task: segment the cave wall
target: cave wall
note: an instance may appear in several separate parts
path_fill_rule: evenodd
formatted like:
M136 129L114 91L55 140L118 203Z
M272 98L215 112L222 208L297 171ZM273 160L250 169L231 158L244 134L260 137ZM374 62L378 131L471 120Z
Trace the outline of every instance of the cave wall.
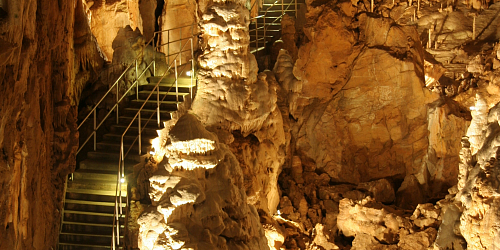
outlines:
M9 0L7 4L7 14L0 18L0 87L0 169L0 186L2 191L0 195L0 249L49 249L56 246L61 215L60 211L64 186L64 179L71 172L75 165L74 155L76 151L76 108L71 106L72 92L74 59L73 46L73 29L75 6L76 0L61 1L43 0Z

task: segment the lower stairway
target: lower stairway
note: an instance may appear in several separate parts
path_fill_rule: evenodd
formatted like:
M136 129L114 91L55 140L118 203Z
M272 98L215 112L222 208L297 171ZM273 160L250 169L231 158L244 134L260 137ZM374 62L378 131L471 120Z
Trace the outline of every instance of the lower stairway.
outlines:
M79 166L67 183L61 229L58 246L58 250L103 249L110 249L112 245L113 218L117 188L117 182L122 181L122 207L124 215L128 204L127 191L127 179L118 180L118 163L121 144L121 137L143 104L145 104L141 112L141 125L144 129L141 136L141 153L137 142L133 143L138 136L138 125L137 118L124 136L124 151L131 149L125 160L125 177L133 171L133 166L140 162L141 156L149 151L151 144L151 140L158 136L156 130L163 128L163 122L159 127L157 123L156 102L157 91L152 92L156 84L161 79L158 77L148 77L148 84L139 86L138 99L135 98L128 103L127 107L121 109L118 123L113 125L108 133L104 134L103 139L96 144L96 151L87 152L87 158L79 162ZM177 110L178 104L184 101L186 96L195 90L190 76L183 76L178 78L177 96L175 84L171 87L175 81L175 77L169 75L162 80L159 86L159 92L161 101L160 107L161 121L171 120L171 113ZM122 215L119 221L120 227L120 249L124 249L125 219ZM150 100L146 101L151 92ZM152 115L151 121L147 122Z

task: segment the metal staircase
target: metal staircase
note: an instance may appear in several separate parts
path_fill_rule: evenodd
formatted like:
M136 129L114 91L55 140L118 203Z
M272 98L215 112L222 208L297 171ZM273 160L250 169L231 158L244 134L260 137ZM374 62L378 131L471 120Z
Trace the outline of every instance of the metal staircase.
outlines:
M140 54L133 63L129 65L108 91L87 116L79 125L79 129L86 123L93 123L93 132L80 147L77 154L82 152L85 145L93 138L93 151L86 152L87 158L79 163L79 167L66 183L65 195L58 246L58 250L95 249L124 249L124 235L128 200L126 175L133 172L133 166L141 160L141 156L148 151L151 145L150 141L157 136L156 130L161 129L164 121L171 119L171 114L176 111L180 103L193 97L196 85L194 62L194 44L196 36L193 23L190 36L170 39L170 34L187 26L155 33L155 38L163 34L162 40L168 40L160 45L160 39L151 39L145 46L151 45L156 41L155 50L159 52L162 46L169 46L174 43L179 49L168 54L167 58L174 58L168 63L168 68L163 75L156 76L156 58L149 64L143 72L138 72L138 62L143 61L144 53ZM134 70L135 66L135 80L125 93L116 95L116 103L101 122L97 120L97 108L112 91L119 89L119 83L129 70ZM116 123L112 125L110 130L102 136L102 140L97 141L97 133L108 117L115 117ZM147 78L148 85L139 85L139 81L149 69L155 76ZM191 57L186 64L181 64L183 53L191 53ZM129 95L134 88L137 94Z
M262 7L258 5L259 0L254 0L251 9L251 13L258 13L258 15L251 18L251 21L249 29L250 37L250 52L256 54L262 51L266 54L268 54L266 49L281 37L281 20L284 15L287 14L291 16L297 16L297 11L300 5L304 3L299 0L263 0Z

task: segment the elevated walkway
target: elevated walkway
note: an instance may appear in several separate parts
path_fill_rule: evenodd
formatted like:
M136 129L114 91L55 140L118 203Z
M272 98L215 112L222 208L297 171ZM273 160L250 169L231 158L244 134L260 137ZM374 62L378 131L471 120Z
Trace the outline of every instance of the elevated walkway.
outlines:
M174 58L163 75L155 75L155 61L151 62L143 72L136 72L136 79L126 92L119 98L103 120L97 121L97 106L115 89L119 89L117 85L127 72L137 67L137 62L143 60L140 54L135 61L135 65L130 65L105 95L79 125L79 130L84 124L88 126L93 123L93 132L79 148L78 154L86 154L85 159L79 162L79 167L68 179L65 190L65 196L58 247L59 250L100 249L124 249L124 243L125 227L129 200L127 196L128 192L127 175L133 172L133 166L140 162L144 154L149 152L152 139L158 136L156 131L163 128L163 122L172 118L172 113L177 111L180 104L192 98L195 93L196 83L194 63L193 35L185 38L181 38L174 42L184 41L180 51L185 52L187 46L191 50L191 59L186 63L180 66L175 58L177 53L172 53L163 58ZM110 126L110 130L102 133L102 139L97 139L98 131L108 119L113 120L117 121ZM153 77L147 77L147 84L139 85L140 80L148 70L153 73ZM87 152L83 149L93 138L93 149ZM135 90L135 94L131 95L131 90ZM153 43L153 38L147 45ZM159 52L159 47L154 48Z

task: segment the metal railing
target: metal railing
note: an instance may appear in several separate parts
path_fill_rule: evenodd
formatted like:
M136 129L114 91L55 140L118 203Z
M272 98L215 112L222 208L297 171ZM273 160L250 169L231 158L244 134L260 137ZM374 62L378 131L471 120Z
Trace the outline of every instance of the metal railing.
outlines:
M155 51L159 50L163 46L168 46L168 54L166 55L167 59L174 55L178 55L183 53L182 49L178 52L170 53L170 45L174 43L178 43L180 44L179 48L182 48L182 41L195 36L194 31L194 22L193 24L162 31L155 32L153 36L144 46L140 54L136 56L133 63L129 64L123 72L94 107L77 127L78 131L84 123L93 115L93 131L80 146L76 154L78 154L92 137L93 139L94 151L96 151L97 139L97 131L104 123L109 116L114 112L116 112L116 123L119 124L119 104L126 98L128 93L135 87L136 91L136 98L138 98L139 81L150 68L153 67L153 75L156 75L156 55ZM97 109L99 106L109 95L116 87L116 102L113 106L99 123L97 121ZM126 74L135 65L135 74L136 78L132 85L128 88L126 92L120 96L120 82ZM146 68L139 74L139 62L144 59L144 53L147 46L153 45L156 37L157 44L154 47L154 54L152 62L148 64ZM180 29L180 35L179 39L170 42L170 33L175 31ZM182 39L182 28L191 27L191 35L186 38ZM167 33L167 42L159 45L160 38L162 33ZM191 65L194 69L194 60ZM191 91L191 93L191 99L193 96ZM192 79L192 86L194 82ZM171 63L167 63L168 66ZM160 124L159 120L157 124ZM182 63L182 56L181 61Z
M120 220L123 216L122 195L122 185L125 181L125 160L132 149L136 142L138 142L139 152L139 156L142 152L141 138L144 130L155 114L158 125L160 127L160 105L172 90L175 86L176 99L176 103L178 106L179 94L178 79L184 72L184 67L179 73L178 67L182 62L182 54L185 52L190 52L191 71L190 78L191 78L190 93L192 99L195 76L194 40L197 35L193 33L194 29L191 29L192 31L190 36L186 38L182 38L182 32L178 40L161 44L158 41L156 48L175 42L180 42L179 52L168 54L166 56L175 56L172 62L168 63L168 68L155 85L142 105L127 127L121 135L120 149L115 198L115 206L113 218L113 231L111 246L113 250L120 245ZM148 118L143 126L141 124L141 112L155 92L157 108ZM174 69L174 74L175 80L170 85L168 89L160 100L160 84L172 68ZM125 136L136 120L137 120L137 126L138 134L134 139L127 149L125 149L124 138ZM161 31L154 34L160 34L168 31ZM128 194L126 197L126 203L128 206ZM190 49L184 50L188 44ZM175 29L179 29L187 27L186 26ZM128 209L125 210L128 214ZM177 59L179 56L179 62Z
M286 3L282 0L275 0L272 5L265 9L264 14L251 18L251 23L255 23L255 28L250 30L249 29L249 33L255 32L255 40L250 39L250 46L255 43L255 49L250 52L253 53L260 51L266 47L267 38L266 33L269 27L273 25L278 22L281 22L282 17L284 16L287 11L291 11L290 8L293 4L294 8L293 10L296 18L298 14L297 10L298 6L297 4L297 0L290 0L290 2ZM273 7L278 5L282 6L281 7L281 15L277 17L271 17L274 18L270 23L266 23L266 18L269 18L268 13ZM257 13L261 13L260 6L257 4L258 0L256 0L252 6L250 11L254 10L254 7L258 9ZM263 29L263 36L259 38L259 31ZM260 24L259 21L261 19L263 20Z
M120 114L120 104L127 98L129 93L135 88L136 92L136 99L139 100L139 81L152 67L153 75L156 76L157 64L156 52L161 50L163 47L167 47L166 61L166 69L159 80L121 136L120 148L115 195L115 205L113 217L113 232L111 246L112 250L120 246L120 218L123 218L122 191L122 185L125 181L125 160L132 147L138 142L140 156L142 153L142 133L155 114L158 127L161 127L161 104L172 90L175 86L176 105L179 105L179 90L178 83L179 75L183 74L185 66L179 73L178 66L182 64L183 59L183 55L189 53L191 83L189 88L191 100L193 99L195 83L195 67L194 48L198 33L194 34L195 28L195 23L162 31L155 32L153 36L144 46L141 52L136 57L133 62L129 64L96 105L80 123L77 128L79 129L93 116L93 131L79 147L77 154L81 152L90 139L93 138L93 150L97 151L97 132L112 113L116 112L116 123L119 124ZM110 95L116 88L116 102L99 123L97 120L97 112L98 108ZM155 92L156 98L156 111L152 113L143 126L141 126L141 112ZM137 125L138 134L125 153L124 137L137 119ZM122 95L120 92L120 82L130 70L135 70L135 79L132 84ZM174 72L174 81L160 99L160 84L173 68ZM140 62L144 61L146 48L151 45L153 48L153 58L140 73L139 70ZM190 33L188 36L182 37L182 29L188 29L190 26ZM171 33L179 31L179 37L171 40ZM171 53L171 46L178 43L179 50L175 50ZM126 199L126 204L128 205L128 195L125 195ZM161 42L162 37L166 42ZM125 208L127 214L129 208ZM174 57L171 62L170 57Z

